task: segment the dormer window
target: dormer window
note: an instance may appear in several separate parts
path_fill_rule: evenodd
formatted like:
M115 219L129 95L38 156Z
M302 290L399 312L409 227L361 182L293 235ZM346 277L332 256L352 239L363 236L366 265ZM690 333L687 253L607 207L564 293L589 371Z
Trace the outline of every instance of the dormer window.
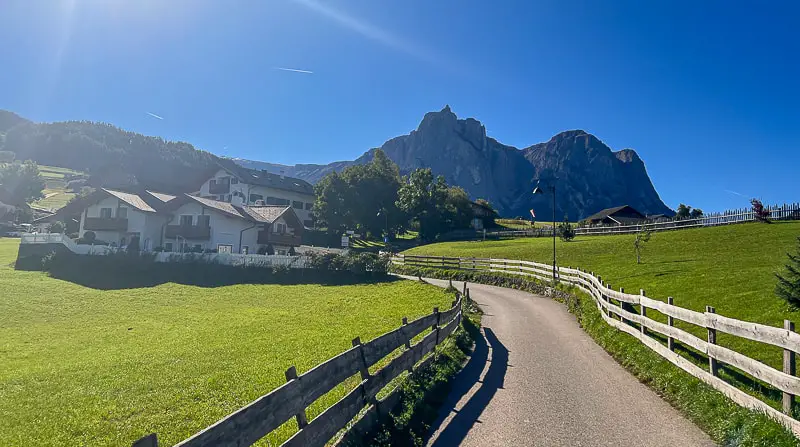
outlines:
M232 177L230 180L230 184L233 185L237 184L239 183L238 178Z

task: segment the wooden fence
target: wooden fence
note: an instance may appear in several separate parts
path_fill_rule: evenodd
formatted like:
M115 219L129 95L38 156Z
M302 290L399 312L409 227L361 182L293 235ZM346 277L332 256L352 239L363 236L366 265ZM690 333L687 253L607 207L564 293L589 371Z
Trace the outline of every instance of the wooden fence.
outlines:
M585 227L575 228L576 234L583 235L631 234L637 232L645 225L652 231L661 231L701 227L717 226L756 221L755 213L750 209L729 210L721 213L715 213L692 219L673 219L660 222L643 223L632 225L616 225ZM767 206L766 209L770 211L769 220L800 220L800 203ZM552 235L552 231L547 234Z
M363 344L359 338L354 339L352 348L298 376L294 365L287 370L285 384L236 411L177 445L183 447L250 446L292 418L296 419L299 430L281 446L324 446L342 430L348 428L339 443L368 431L378 420L380 415L385 415L398 403L400 395L396 388L381 400L377 398L379 392L404 371L410 371L422 360L421 366L433 358L422 359L456 330L462 320L462 294L458 292L451 308L442 312L435 308L432 313L411 322L404 318L402 326ZM361 380L357 387L312 420L307 421L306 408L319 398L355 374L360 374ZM369 368L402 346L406 349L374 374L369 372ZM150 434L133 443L133 447L158 447L157 434ZM415 344L411 344L414 338L429 328L430 332ZM358 421L350 422L359 415Z
M794 331L794 323L786 320L782 328L734 319L717 314L713 307L707 306L705 312L699 312L674 305L671 296L664 302L647 297L642 289L639 294L624 293L623 289L615 290L598 276L580 269L558 267L555 274L558 280L577 286L593 297L606 323L631 335L670 362L721 392L739 405L762 412L792 430L800 438L800 422L792 417L792 408L795 396L800 395L800 378L796 377L796 353L800 352L800 335ZM464 258L399 255L392 259L398 265L451 269L486 271L533 277L545 281L553 281L553 265L517 260L482 258ZM719 363L724 363L740 370L782 392L782 412L728 383L718 376ZM717 345L716 341L718 331L783 349L783 369L779 370L730 349ZM674 351L678 342L708 358L708 369L703 369ZM707 337L703 339L674 326L675 319L706 329ZM659 322L647 317L647 309L653 309L667 316L667 324ZM666 345L650 335L654 333L660 334L666 338ZM640 306L637 314L634 305Z

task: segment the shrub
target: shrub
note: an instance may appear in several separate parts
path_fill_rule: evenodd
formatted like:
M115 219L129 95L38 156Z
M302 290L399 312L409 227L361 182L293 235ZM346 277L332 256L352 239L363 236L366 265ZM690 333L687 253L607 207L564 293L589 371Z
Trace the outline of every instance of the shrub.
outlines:
M575 231L569 221L566 215L563 222L558 226L558 232L561 240L567 242L572 241L575 237Z
M289 256L296 256L296 252L294 247L293 246L289 248L288 253Z
M63 233L65 229L63 222L59 221L55 221L50 224L47 229L49 233Z
M96 239L96 234L92 231L90 230L85 232L82 239L88 244L92 244Z
M266 246L266 254L269 255L274 255L275 253L274 247L270 244Z
M753 198L751 201L752 210L754 214L755 219L760 222L767 223L771 223L769 218L771 213L763 204L760 200Z
M140 240L139 236L132 236L127 246L126 251L131 254L138 254L140 251Z
M784 300L791 305L796 307L800 307L800 237L797 237L798 245L796 254L787 253L789 261L785 266L785 272L782 274L776 274L778 281L775 292L777 296Z

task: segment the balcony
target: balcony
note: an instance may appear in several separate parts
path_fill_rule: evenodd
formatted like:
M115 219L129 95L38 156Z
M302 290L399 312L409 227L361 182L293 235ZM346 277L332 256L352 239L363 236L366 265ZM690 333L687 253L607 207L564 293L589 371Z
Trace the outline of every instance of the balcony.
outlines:
M268 230L264 231L260 231L258 234L257 244L268 244L290 246L300 246L302 237L286 233L277 233Z
M230 184L226 182L224 183L209 183L209 194L228 194L230 191Z
M206 240L210 239L210 232L211 234L210 226L206 225L167 225L165 233L165 237L168 239L173 239L177 237L181 237L188 240Z
M84 223L84 230L99 231L114 231L123 232L128 230L128 222L127 218L116 218L94 217L86 217Z

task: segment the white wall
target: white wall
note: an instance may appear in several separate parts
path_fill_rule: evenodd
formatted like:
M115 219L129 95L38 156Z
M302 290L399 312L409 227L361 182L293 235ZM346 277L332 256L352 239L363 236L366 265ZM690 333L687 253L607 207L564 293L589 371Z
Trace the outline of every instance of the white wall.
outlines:
M106 242L120 244L121 239L125 238L126 244L134 234L138 233L140 240L140 248L145 249L151 249L159 245L161 231L161 227L167 218L151 213L143 212L131 207L114 196L109 196L94 204L87 207L81 215L79 236L83 237L86 231L84 227L86 217L101 218L101 208L111 208L111 218L118 218L118 208L127 208L127 231L94 231L97 239ZM150 240L146 245L146 239Z
M214 209L204 207L195 201L183 205L176 210L169 225L180 225L180 215L193 215L193 225L196 225L198 220L197 216L205 214L210 216L209 221L211 229L211 235L209 240L188 240L187 243L192 247L198 243L204 249L217 249L220 244L232 245L234 253L240 253L239 239L241 234L243 246L248 246L249 253L254 253L258 250L257 237L260 226L246 230L242 235L241 230L253 227L253 223L240 218L234 218ZM164 244L172 241L173 249L177 251L178 243L175 239L164 240Z
M292 202L297 201L303 202L303 210L294 208L294 210L302 222L307 220L311 220L311 211L305 209L305 205L310 202L312 205L316 197L312 194L305 194L262 186L239 183L230 187L230 193L233 197L233 191L241 192L243 196L247 199L247 202L242 202L232 197L231 202L238 205L244 204L249 205L253 205L253 203L248 203L250 194L259 194L264 197L265 202L267 197L273 197L290 200L289 206L292 206ZM210 181L225 177L232 177L227 171L220 169L214 176L205 181L200 189L200 197L208 197L212 196L209 192L209 185ZM219 198L219 195L214 195L215 200Z

